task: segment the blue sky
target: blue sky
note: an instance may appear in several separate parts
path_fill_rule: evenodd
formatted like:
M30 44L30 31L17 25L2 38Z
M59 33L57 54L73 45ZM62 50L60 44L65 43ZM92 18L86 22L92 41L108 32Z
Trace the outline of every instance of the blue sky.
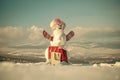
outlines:
M119 28L120 16L120 1L118 0L0 0L0 26L21 26L26 27L30 26L35 25L42 27L49 27L49 24L51 20L57 17L57 18L61 18L62 20L66 22L67 26L72 27L78 26L89 27L114 27Z

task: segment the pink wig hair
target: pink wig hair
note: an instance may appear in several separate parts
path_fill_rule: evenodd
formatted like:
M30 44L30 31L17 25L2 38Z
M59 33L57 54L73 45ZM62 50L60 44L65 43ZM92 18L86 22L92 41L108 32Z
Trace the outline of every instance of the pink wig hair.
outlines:
M64 22L58 18L54 19L53 19L50 24L51 29L54 30L56 29L56 25L62 25L62 27L63 31L66 26Z

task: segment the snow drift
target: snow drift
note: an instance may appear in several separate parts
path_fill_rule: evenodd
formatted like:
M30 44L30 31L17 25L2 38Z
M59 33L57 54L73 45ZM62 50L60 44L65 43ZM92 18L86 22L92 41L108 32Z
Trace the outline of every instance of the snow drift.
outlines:
M90 66L91 65L87 66L83 66L82 64L77 64L67 65L61 66L63 65L55 66L47 65L41 62L42 63L16 63L18 64L6 62L2 62L1 64L0 62L0 80L120 80L120 62L116 62L115 64L108 64L103 63L99 65L95 64Z

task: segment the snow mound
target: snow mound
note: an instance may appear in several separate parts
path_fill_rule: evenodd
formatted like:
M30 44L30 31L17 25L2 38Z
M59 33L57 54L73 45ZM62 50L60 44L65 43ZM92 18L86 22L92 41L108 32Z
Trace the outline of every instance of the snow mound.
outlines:
M114 65L114 66L119 67L120 67L120 62L116 62Z
M60 65L60 66L47 65L43 62L37 63L17 63L5 62L1 62L0 65L0 80L79 80L77 79L82 80L120 80L120 62L116 62L115 64L111 64L112 65L113 65L111 68L110 64L108 64L102 64L104 63L97 65L99 64L95 64L91 66L92 65L88 66L87 66L80 64L64 65L65 66Z

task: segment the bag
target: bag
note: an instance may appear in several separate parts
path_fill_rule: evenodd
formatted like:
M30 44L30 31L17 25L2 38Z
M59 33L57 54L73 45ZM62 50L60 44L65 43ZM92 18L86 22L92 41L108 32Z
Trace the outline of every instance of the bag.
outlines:
M51 64L56 65L56 64L60 64L61 60L61 54L58 52L51 52Z
M48 51L48 59L50 60L51 64L60 64L60 62L64 61L68 63L67 53L66 50L62 49L63 48L59 49L58 46L49 46Z

